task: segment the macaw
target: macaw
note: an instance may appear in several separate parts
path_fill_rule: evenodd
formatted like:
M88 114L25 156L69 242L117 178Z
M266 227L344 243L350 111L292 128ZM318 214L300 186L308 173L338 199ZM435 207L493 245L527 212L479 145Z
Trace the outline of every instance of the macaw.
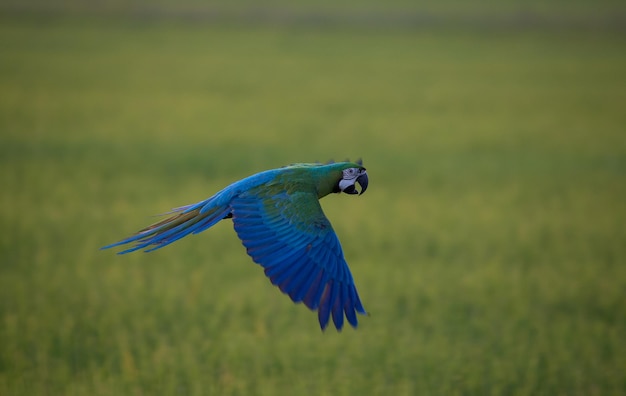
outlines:
M144 249L148 252L161 248L190 234L200 233L224 219L232 219L237 234L252 260L263 267L271 282L296 303L302 302L311 310L317 310L320 327L324 331L332 314L333 323L338 331L342 330L345 316L350 324L356 328L358 323L356 313L366 314L356 289L353 278L343 254L338 238L320 206L319 199L331 193L363 194L368 187L368 175L360 160L356 162L344 162L324 164L312 163L300 163L258 173L231 184L211 197L196 203L176 208L167 213L171 216L139 231L134 235L102 248L106 249L131 243L135 245L120 252L122 254ZM360 193L355 186L357 182L361 187Z

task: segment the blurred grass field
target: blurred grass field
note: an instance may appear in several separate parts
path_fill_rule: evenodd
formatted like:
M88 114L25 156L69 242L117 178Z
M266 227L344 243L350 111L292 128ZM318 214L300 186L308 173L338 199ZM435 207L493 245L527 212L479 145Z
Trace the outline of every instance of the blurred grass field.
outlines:
M241 25L70 18L30 18L3 18L0 24L0 388L0 395L415 395L626 395L626 64L625 39L622 33L571 30L391 29ZM320 332L315 314L280 294L245 253L229 221L154 253L119 256L99 249L154 221L152 215L208 197L227 184L256 172L294 162L362 157L370 175L370 187L363 197L331 196L321 202L340 239L369 317L361 317L359 329Z

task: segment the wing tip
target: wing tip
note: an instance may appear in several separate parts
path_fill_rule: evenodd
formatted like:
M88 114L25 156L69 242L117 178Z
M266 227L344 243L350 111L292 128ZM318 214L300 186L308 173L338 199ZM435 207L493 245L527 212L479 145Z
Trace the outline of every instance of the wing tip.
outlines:
M331 317L337 332L341 332L345 325L344 317L353 329L358 329L358 319L357 314L371 316L363 307L354 286L350 284L346 285L341 282L336 283L331 280L324 286L324 291L320 300L318 309L318 318L321 330L325 331L328 327Z

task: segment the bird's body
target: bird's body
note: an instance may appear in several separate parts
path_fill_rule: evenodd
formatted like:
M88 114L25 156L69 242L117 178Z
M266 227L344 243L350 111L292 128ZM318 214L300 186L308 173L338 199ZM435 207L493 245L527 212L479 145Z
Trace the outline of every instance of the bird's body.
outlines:
M361 184L361 194L366 190L368 181L367 174L360 161L325 164L295 164L258 173L231 184L211 197L197 203L176 208L170 212L171 216L140 231L136 234L119 242L103 247L108 248L134 242L132 247L119 253L126 253L141 249L151 251L167 245L187 235L204 231L223 219L232 218L235 230L252 259L262 266L273 284L277 286L295 302L302 302L312 310L317 310L321 328L325 329L331 315L338 331L343 327L344 314L352 326L357 327L356 313L365 314L352 277L336 235L320 206L319 199L331 193L345 192L349 194L357 194L355 183Z

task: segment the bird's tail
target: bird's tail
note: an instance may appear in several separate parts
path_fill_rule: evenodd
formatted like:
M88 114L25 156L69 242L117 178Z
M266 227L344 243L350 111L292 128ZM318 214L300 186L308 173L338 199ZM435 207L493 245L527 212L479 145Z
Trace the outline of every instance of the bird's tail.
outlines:
M221 220L230 216L230 208L221 206L213 206L210 199L199 203L176 208L165 214L170 216L139 231L135 234L118 242L102 247L102 249L106 249L131 243L135 245L117 254L123 254L146 248L145 252L149 252L161 248L190 234L196 234L205 230L214 225Z

